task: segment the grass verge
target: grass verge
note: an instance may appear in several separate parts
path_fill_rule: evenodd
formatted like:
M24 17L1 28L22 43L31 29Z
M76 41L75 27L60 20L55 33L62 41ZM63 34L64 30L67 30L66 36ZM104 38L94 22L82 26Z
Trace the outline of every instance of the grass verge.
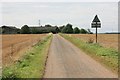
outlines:
M100 62L100 64L101 62L103 66L104 65L108 68L112 70L113 72L117 73L118 71L118 54L120 54L119 52L113 49L107 48L102 47L100 44L92 43L87 43L81 40L79 39L81 38L77 38L66 34L59 34L66 39L71 42L79 48L85 52L96 60Z
M2 76L3 80L7 78L42 78L44 73L46 59L47 57L49 47L52 37L52 35L48 35L47 37L34 46L33 47L30 51L26 52L24 56L14 64L8 67L3 68Z

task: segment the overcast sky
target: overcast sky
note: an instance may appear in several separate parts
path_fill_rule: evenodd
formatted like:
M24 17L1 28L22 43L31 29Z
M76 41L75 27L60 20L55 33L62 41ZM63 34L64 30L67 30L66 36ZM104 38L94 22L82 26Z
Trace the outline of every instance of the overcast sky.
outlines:
M40 18L41 22L41 25L49 24L54 25L59 25L57 26L63 25L67 25L65 24L70 23L74 26L72 27L76 27L88 29L88 28L95 32L95 29L91 29L91 27L90 25L95 15L97 14L102 24L102 26L99 30L98 32L102 33L103 32L110 32L112 31L117 32L118 30L118 3L116 2L3 2L2 5L2 25L11 25L15 26L19 28L25 24L30 25L38 25L38 21Z

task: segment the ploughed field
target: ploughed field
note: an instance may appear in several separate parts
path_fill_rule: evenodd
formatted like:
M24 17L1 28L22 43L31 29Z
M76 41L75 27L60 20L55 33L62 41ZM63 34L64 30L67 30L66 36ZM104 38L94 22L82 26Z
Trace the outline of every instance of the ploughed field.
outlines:
M114 48L114 49L118 50L118 42L120 42L120 39L118 39L118 36L120 36L120 34L98 34L98 43L104 47L110 48ZM74 36L75 38L79 38L84 41L87 42L94 42L95 44L96 39L96 35L94 34L69 34L70 36Z
M4 65L14 62L21 56L22 56L22 52L23 54L26 50L27 49L34 45L41 40L46 36L48 35L46 34L13 34L15 35L11 34L9 35L2 35L2 59L3 65Z

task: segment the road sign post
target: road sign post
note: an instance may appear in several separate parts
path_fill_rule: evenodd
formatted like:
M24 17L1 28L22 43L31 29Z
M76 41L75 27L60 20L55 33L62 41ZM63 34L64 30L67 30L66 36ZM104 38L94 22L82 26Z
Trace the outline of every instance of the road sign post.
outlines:
M97 42L97 26L96 28L96 44Z
M97 28L101 28L101 24L99 19L97 15L96 15L91 24L92 29L93 28L96 28L96 44L97 42Z

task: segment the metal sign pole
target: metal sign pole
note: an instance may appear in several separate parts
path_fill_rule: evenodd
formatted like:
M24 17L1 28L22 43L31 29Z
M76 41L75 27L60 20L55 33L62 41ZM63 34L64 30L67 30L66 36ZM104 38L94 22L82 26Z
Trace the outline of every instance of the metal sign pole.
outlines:
M98 15L96 15L92 22L91 26L92 28L96 28L96 44L98 42L97 39L97 28L101 28L101 24L99 18L96 16Z
M96 28L96 44L97 42L97 26Z

